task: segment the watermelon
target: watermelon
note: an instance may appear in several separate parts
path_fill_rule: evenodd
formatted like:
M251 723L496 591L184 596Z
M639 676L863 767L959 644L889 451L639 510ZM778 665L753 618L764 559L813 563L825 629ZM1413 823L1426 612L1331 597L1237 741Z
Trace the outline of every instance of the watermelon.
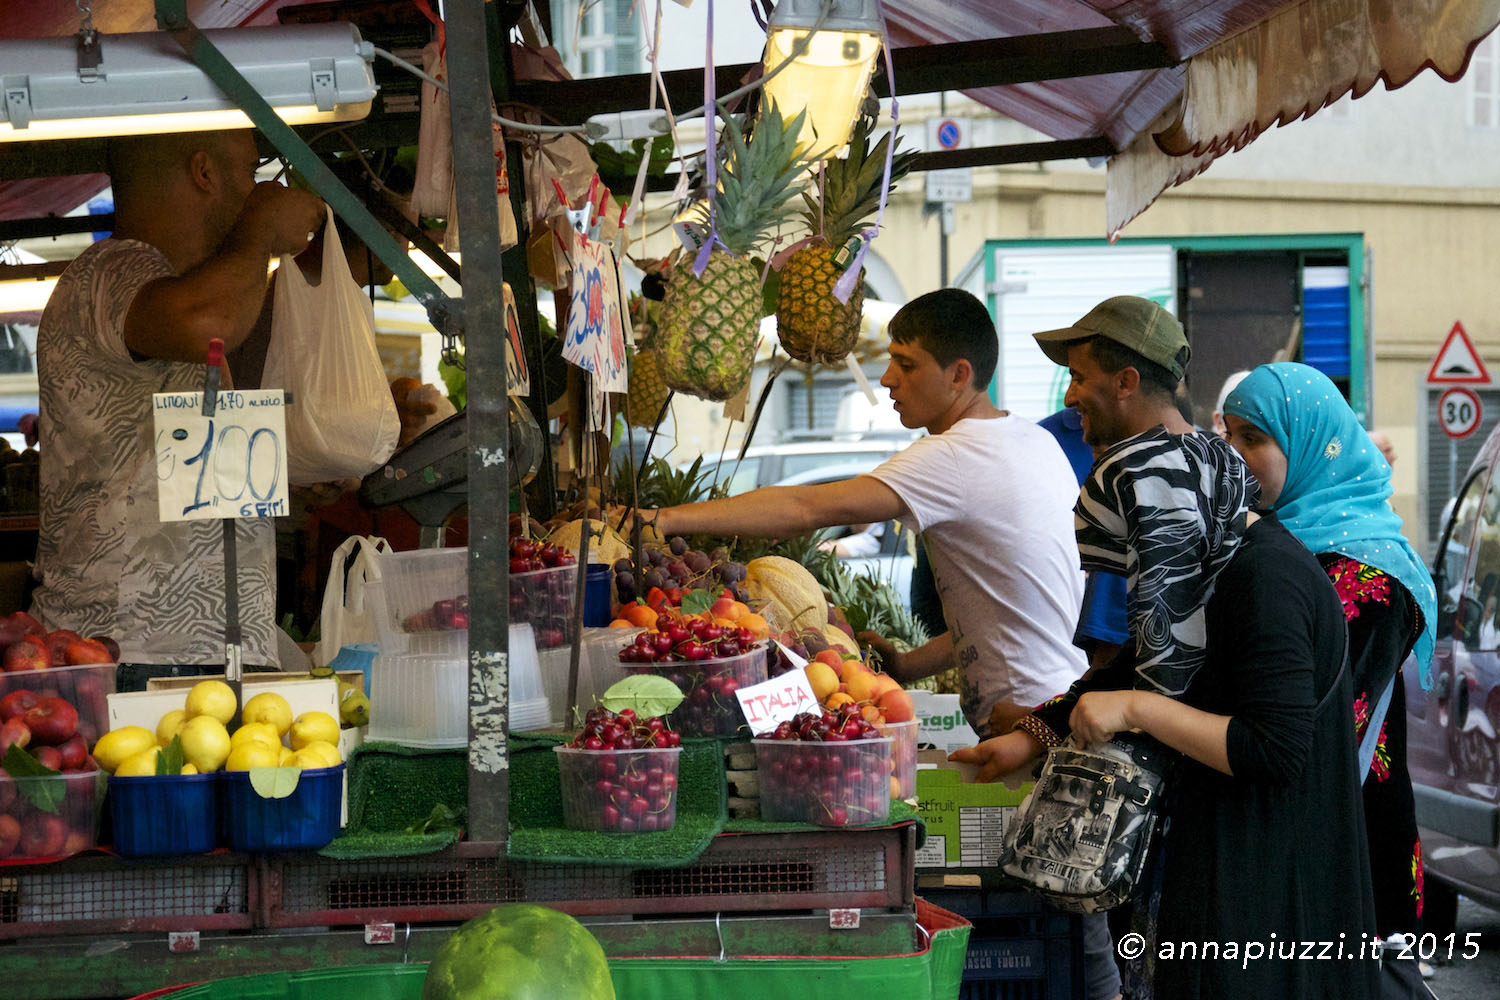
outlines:
M616 1000L605 953L596 938L571 915L535 904L504 904L462 924L439 949L429 967L422 988L421 1000Z

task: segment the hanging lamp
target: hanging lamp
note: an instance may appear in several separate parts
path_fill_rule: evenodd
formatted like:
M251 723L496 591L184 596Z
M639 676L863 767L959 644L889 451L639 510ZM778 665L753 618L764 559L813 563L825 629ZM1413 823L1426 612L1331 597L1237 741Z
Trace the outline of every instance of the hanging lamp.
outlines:
M764 67L767 77L764 87L764 99L775 103L787 121L806 110L802 136L811 158L823 158L839 152L847 143L867 91L884 35L877 0L779 0L768 22Z

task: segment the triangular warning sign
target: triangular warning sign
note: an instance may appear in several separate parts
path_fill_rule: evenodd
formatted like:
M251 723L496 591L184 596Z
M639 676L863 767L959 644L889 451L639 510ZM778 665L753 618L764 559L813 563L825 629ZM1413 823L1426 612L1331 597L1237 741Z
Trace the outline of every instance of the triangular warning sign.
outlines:
M1455 322L1432 365L1426 378L1427 384L1490 384L1491 379L1485 366L1460 322Z

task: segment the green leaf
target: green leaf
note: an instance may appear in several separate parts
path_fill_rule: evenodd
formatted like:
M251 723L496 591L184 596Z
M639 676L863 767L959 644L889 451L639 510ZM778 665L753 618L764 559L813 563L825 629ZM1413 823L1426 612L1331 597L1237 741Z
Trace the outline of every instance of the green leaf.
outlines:
M420 834L440 831L446 829L461 829L466 818L466 809L462 806L456 811L441 802L435 805L428 816L405 827L404 832L411 834Z
M180 736L174 736L170 743L157 754L155 762L155 772L157 776L175 776L180 775L185 759Z
M19 792L38 809L51 814L57 813L65 796L66 784L60 773L41 765L32 755L19 745L12 744L0 764L11 777L17 779L42 779L38 780L18 780L16 784Z
M704 589L696 589L689 591L683 595L682 604L682 609L685 614L693 615L705 613L711 608L715 600L714 595Z
M643 674L626 677L612 685L600 699L600 704L611 711L617 712L630 707L641 719L667 715L682 702L684 695L674 683L662 676Z
M852 605L844 608L845 619L856 634L868 629L869 622L869 614L863 606Z
M260 798L274 799L286 798L297 789L302 769L294 766L284 767L253 767L248 770L250 784Z

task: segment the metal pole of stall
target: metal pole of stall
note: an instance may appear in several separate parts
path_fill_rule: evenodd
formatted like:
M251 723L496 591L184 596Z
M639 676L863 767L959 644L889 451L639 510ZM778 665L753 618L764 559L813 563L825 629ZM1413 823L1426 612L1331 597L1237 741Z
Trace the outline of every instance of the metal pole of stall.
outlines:
M526 401L541 432L543 459L539 465L533 490L536 502L531 515L541 520L550 520L557 512L557 480L547 408L548 396L538 316L536 290L530 278L523 224L523 236L516 246L505 252L502 259L514 297L526 365L531 377L531 393ZM490 3L486 8L491 54L490 87L502 114L511 114L504 108L514 88L514 73L507 34L501 25L496 5ZM524 160L519 143L506 142L506 152L512 210L516 219L529 225L526 201Z
M489 57L483 0L453 0L447 6L447 53L452 91L450 101L456 196L463 256L462 277L468 398L469 470L469 551L468 572L471 615L469 634L469 839L497 845L502 855L508 827L509 624L508 619L508 419L501 261L493 140L490 115Z

